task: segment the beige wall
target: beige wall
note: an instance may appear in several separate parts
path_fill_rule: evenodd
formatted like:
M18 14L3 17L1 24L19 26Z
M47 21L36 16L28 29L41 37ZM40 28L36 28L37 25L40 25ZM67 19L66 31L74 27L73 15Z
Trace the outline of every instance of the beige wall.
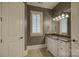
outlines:
M74 56L79 57L79 2L75 2L71 3L71 55ZM75 42L72 41L75 40Z
M75 2L77 3L72 3L71 5L71 9L72 13L71 14L71 34L72 38L76 33L76 36L79 32L79 25L78 27L79 23L79 3Z

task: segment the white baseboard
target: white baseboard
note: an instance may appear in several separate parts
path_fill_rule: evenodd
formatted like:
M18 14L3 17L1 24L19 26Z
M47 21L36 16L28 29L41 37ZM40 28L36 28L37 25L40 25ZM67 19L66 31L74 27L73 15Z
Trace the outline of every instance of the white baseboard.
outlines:
M46 44L41 44L39 45L35 45L27 46L27 48L25 52L25 56L26 55L28 54L28 50L37 49L45 48L46 46Z

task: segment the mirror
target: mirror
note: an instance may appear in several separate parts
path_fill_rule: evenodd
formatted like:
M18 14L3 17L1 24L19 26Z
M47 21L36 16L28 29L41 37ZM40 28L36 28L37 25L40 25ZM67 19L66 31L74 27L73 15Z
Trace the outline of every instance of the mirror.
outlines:
M67 35L67 20L69 20L65 17L63 18L61 18L61 20L59 22L60 25L59 26L60 30L59 28L59 33L65 35Z
M66 13L62 13L62 14L54 18L53 17L53 21L57 22L58 24L57 23L57 28L58 32L56 33L66 35L68 34L68 25L69 15Z

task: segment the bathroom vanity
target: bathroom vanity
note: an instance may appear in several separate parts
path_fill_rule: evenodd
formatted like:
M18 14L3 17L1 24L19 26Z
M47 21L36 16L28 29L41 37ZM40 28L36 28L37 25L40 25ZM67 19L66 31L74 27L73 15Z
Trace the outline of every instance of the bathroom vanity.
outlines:
M55 35L56 36L51 35L47 35L49 36L46 36L46 39L47 49L50 53L56 57L69 57L70 55L70 38L68 37L64 37L63 35L63 37Z

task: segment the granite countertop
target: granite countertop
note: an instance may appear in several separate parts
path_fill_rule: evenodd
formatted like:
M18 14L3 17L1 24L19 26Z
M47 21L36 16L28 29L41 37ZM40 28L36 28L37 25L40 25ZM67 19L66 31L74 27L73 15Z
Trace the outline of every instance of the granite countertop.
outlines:
M61 37L71 38L71 36L70 35L66 35L55 33L49 33L44 35L47 35L45 36L49 35Z
M46 34L47 37L57 40L60 40L66 42L70 42L70 37L68 35L64 35L56 34Z

